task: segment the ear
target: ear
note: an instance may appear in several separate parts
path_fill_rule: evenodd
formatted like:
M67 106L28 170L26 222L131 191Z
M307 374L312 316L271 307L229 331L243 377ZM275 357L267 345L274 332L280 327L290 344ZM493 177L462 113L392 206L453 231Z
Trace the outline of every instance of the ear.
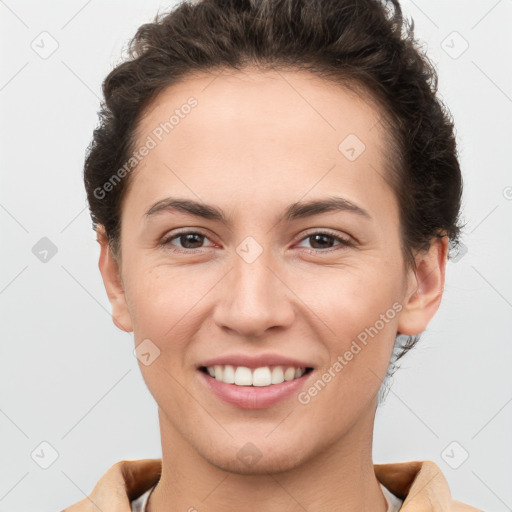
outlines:
M104 226L98 225L96 230L97 234L97 240L100 245L99 267L107 294L112 308L112 318L115 325L120 329L126 332L130 332L133 330L122 282L120 268L110 249Z
M399 334L410 335L421 334L435 314L439 307L444 289L446 264L448 253L448 247L449 241L447 235L440 238L434 238L428 251L421 252L416 255L416 268L409 271L407 282L407 288L399 318L397 329Z

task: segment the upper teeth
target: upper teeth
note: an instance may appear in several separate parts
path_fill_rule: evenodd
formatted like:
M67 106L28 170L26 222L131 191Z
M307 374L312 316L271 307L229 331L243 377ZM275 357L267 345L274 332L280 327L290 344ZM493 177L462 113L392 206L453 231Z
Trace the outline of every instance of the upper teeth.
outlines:
M270 368L269 366L256 368L252 370L250 368L241 366L235 367L231 365L217 365L207 367L208 374L221 382L243 386L268 386L274 384L279 384L285 381L289 381L302 376L305 372L305 368L301 368L277 366Z

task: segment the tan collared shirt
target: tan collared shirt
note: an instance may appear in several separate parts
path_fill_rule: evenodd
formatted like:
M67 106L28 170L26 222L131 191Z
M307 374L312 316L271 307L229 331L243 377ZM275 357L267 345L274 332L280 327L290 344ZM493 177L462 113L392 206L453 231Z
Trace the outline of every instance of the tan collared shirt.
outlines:
M380 484L383 493L385 497L388 504L387 512L399 512L401 506L403 501L390 492L383 484ZM131 502L131 512L146 512L146 505L148 501L149 496L154 488L154 486L145 492L139 497L132 501Z
M388 490L389 494L384 493L393 508L389 510L400 510L400 512L483 512L482 510L452 499L447 481L439 467L432 461L426 461L414 461L374 465L375 475L384 488ZM147 499L142 496L158 483L161 472L161 459L142 459L129 461L125 460L118 462L108 470L98 482L89 496L65 509L61 512L97 512L98 508L112 512L132 512L133 501L141 509ZM137 498L141 498L138 505ZM393 501L393 496L398 499Z

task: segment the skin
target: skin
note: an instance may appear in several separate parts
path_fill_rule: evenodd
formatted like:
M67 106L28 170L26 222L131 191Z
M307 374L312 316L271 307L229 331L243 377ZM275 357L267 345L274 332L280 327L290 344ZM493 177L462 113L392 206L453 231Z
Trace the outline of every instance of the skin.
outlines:
M387 143L378 108L368 99L302 71L265 71L247 68L242 72L194 75L162 92L139 124L136 137L141 146L154 129L193 95L199 103L143 160L134 172L122 207L121 260L115 261L101 225L97 233L101 248L99 266L112 307L114 323L125 332L133 332L136 345L149 338L161 352L149 366L139 363L144 380L158 405L162 447L162 476L149 501L149 510L252 511L280 512L341 510L385 512L386 503L373 470L372 441L378 390L385 375L397 332L410 335L422 333L439 307L443 291L447 250L447 237L434 241L429 251L416 255L416 269L406 268L400 246L398 206L395 194L383 177L386 173L384 154ZM357 335L373 324L397 302L402 310L305 406L295 395L266 409L248 410L225 403L206 389L196 367L203 360L229 353L275 353L310 361L314 369L306 388L346 352ZM335 196L342 196L368 211L371 220L349 211L334 211L292 221L278 221L279 216L290 203ZM156 202L170 196L194 200L223 209L230 224L171 210L144 221L144 213ZM349 161L337 148L348 134L356 134L367 148L355 161ZM246 262L235 250L250 235L264 250L253 263ZM262 457L247 465L236 455L250 441ZM164 246L159 244L182 227L206 235L202 238L175 238ZM343 246L334 238L320 239L310 235L324 231L354 241L352 246Z

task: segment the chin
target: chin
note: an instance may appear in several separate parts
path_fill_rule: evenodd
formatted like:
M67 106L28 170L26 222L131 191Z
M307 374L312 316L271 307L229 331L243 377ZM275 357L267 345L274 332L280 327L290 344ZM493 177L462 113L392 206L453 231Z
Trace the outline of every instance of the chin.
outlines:
M268 439L260 442L256 441L237 442L235 446L228 447L224 450L212 452L211 448L205 452L201 453L198 449L199 454L212 465L224 471L236 474L245 475L267 475L270 473L279 473L292 470L300 465L307 457L304 448L304 442L297 442L296 446L290 445L286 447L277 443L269 443Z

